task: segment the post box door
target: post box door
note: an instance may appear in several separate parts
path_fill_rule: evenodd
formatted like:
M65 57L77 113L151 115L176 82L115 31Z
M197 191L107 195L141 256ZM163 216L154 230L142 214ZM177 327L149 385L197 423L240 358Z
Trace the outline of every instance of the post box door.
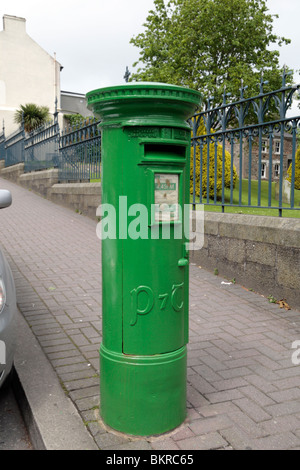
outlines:
M188 286L188 260L184 258L183 217L176 209L176 202L183 206L183 195L185 191L185 173L182 168L160 167L145 168L137 167L128 178L133 180L129 185L135 193L135 199L129 190L128 203L136 201L136 196L150 212L150 202L155 204L152 208L153 212L149 216L147 238L132 239L129 235L123 242L123 353L133 355L151 355L170 352L180 348L187 342ZM166 229L166 221L170 217L172 222L168 223L170 235L168 239L168 229L163 235L162 231ZM129 216L128 221L129 233L131 223L137 223L137 219ZM145 227L140 227L142 237L146 235ZM177 235L178 239L174 239L174 230L177 230ZM137 180L140 188L136 192Z

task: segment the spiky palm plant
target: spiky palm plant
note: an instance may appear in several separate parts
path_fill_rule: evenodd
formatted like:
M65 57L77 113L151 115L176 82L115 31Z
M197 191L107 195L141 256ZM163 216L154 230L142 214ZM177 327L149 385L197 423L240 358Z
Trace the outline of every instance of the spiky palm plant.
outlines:
M17 124L21 125L24 120L24 128L26 132L30 133L35 129L46 123L50 119L49 108L45 106L39 106L33 103L29 103L21 106L15 113L14 120Z

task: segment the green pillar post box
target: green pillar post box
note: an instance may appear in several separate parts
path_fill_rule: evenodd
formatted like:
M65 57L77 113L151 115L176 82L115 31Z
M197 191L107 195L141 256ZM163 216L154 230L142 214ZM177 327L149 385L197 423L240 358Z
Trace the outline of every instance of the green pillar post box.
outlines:
M150 435L163 433L180 425L186 417L186 345L188 341L188 258L184 225L184 204L189 204L190 152L190 129L186 121L195 111L201 100L200 92L167 84L141 82L96 90L87 94L88 107L101 119L102 141L102 205L103 211L102 261L103 339L100 349L100 412L104 422L116 430L134 435ZM109 230L107 219L112 223Z

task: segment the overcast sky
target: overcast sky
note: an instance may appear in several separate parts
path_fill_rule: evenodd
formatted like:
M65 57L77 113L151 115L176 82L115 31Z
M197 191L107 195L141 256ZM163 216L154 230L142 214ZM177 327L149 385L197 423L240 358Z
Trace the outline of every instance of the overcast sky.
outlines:
M61 89L74 92L85 93L96 88L124 83L123 77L127 64L132 71L132 65L138 58L138 49L129 43L130 38L142 31L148 12L153 6L153 0L53 0L46 2L39 0L1 0L0 7L0 16L7 14L26 18L27 33L42 47L53 56L55 51L58 62L64 67L61 76ZM267 3L271 13L279 13L279 19L274 19L274 33L292 39L292 44L281 48L281 65L286 64L293 69L299 69L300 34L299 30L300 0L268 0ZM298 72L294 76L296 83L300 81Z

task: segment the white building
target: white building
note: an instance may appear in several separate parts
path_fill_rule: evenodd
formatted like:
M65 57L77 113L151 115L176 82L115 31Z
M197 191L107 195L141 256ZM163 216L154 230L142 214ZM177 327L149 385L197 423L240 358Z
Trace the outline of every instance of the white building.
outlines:
M5 123L5 132L6 136L18 128L14 121L14 113L20 106L29 103L34 103L40 106L47 106L52 115L55 111L55 100L58 99L58 111L61 107L60 86L60 72L62 68L55 58L51 56L36 43L26 32L26 19L13 16L4 15L3 20L3 31L0 32L0 131L1 133L3 118Z

